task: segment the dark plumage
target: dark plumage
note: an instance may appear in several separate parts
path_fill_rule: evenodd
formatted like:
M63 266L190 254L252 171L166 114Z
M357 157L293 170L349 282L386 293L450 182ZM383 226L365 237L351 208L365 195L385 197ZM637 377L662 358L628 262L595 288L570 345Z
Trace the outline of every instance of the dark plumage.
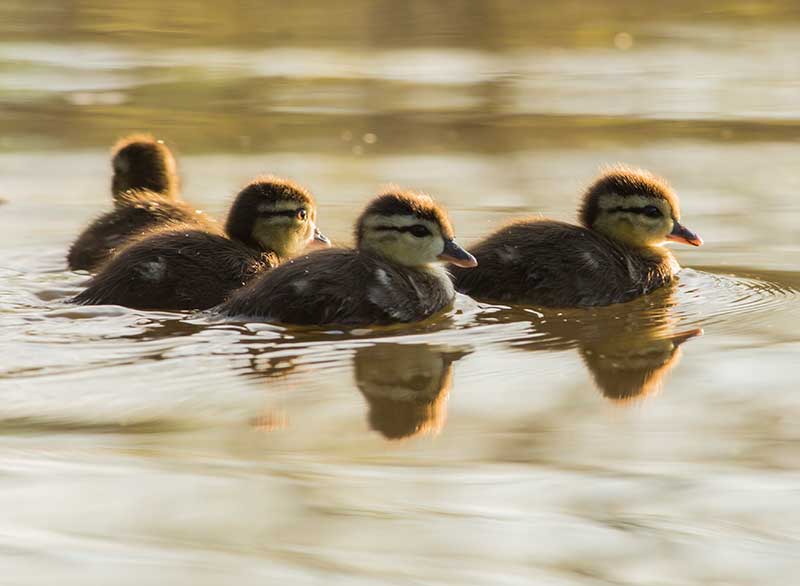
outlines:
M261 276L247 287L235 293L218 309L223 315L300 325L355 325L384 324L422 320L450 306L454 297L453 287L445 271L434 263L446 258L465 264L475 261L452 240L452 229L442 210L427 196L405 192L380 195L368 206L357 222L356 231L358 248L354 250L342 249L316 252L289 262Z
M74 298L75 302L88 305L111 304L147 310L174 310L205 309L221 303L231 291L242 286L260 272L278 264L275 254L262 253L223 235L187 226L183 228L173 227L159 230L127 246L117 255L90 281L87 289Z
M415 269L399 266L384 259L378 254L360 250L333 249L316 252L290 261L262 276L249 286L234 293L219 309L226 316L254 318L265 321L304 325L338 324L342 325L383 324L418 321L434 314L449 306L453 300L453 291L449 282L443 284L441 275L426 269Z
M204 213L179 198L179 184L174 157L168 148L161 142L148 135L135 135L124 138L115 145L112 152L112 165L114 172L112 183L112 196L114 200L114 209L102 215L91 223L72 244L67 255L68 266L72 270L96 270L121 246L129 239L161 226L191 224L204 229L209 229L216 223Z
M478 259L478 267L473 270L452 269L457 291L482 299L556 307L607 305L630 300L670 282L673 272L662 256L645 256L592 230L562 222L542 219L533 219L512 224L491 235L469 251Z
M159 227L192 225L209 231L216 227L216 222L203 212L182 201L168 198L150 191L129 191L119 195L115 201L115 208L99 217L74 241L69 250L67 259L70 270L96 270L113 255L115 251L132 238L138 237Z
M629 301L671 282L677 265L671 253L660 245L668 239L699 245L702 241L697 235L680 225L677 198L665 183L646 172L617 166L605 173L586 191L580 212L584 227L546 219L521 220L508 225L481 241L470 250L478 261L478 267L472 270L452 269L457 291L485 300L557 307L600 306Z
M112 166L114 174L112 180L112 195L115 197L129 190L145 190L161 194L167 197L177 197L180 188L176 162L174 156L168 147L161 141L148 134L136 134L122 138L112 148Z
M231 208L228 225L231 231L226 234L217 228L202 229L192 226L162 228L130 243L111 259L89 283L87 289L73 300L82 304L114 304L140 309L183 310L210 308L223 302L232 291L244 285L256 275L283 260L276 250L285 254L296 252L287 245L297 231L302 233L298 241L304 246L315 234L313 199L303 190L287 181L266 178L253 181L239 193ZM264 206L270 209L287 203L307 210L303 220L285 217L284 212L265 211Z

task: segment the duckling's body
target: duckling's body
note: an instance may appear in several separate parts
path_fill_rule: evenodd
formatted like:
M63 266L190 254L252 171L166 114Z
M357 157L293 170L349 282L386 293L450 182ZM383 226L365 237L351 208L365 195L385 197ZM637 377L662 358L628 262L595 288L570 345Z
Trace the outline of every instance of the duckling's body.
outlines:
M567 223L543 219L515 222L485 239L469 251L478 259L479 268L474 270L452 269L457 289L463 293L481 299L559 307L598 306L628 301L669 283L672 279L673 269L669 253L644 255L595 231Z
M193 226L163 228L147 235L125 247L103 267L102 271L91 280L87 289L74 298L77 303L90 305L110 304L146 310L174 310L205 309L223 302L230 292L244 285L260 272L277 265L279 261L275 254L255 250L222 234L197 229Z
M267 178L254 181L239 193L231 208L224 233L219 229L199 229L195 226L169 227L160 229L132 242L115 255L89 283L87 289L73 300L82 304L112 304L141 309L182 310L206 309L222 303L232 291L244 285L259 273L277 265L280 261L297 253L314 238L325 239L316 231L314 200L304 190L284 180Z
M454 298L454 289L446 271L436 264L437 260L450 260L467 266L475 260L455 244L449 223L441 210L426 196L408 193L387 193L377 198L366 209L357 223L357 249L338 249L316 252L292 261L262 275L247 287L234 293L219 309L223 315L299 325L360 325L404 323L422 320L450 306Z
M582 226L544 219L521 220L502 228L473 247L471 251L479 261L478 269L468 271L453 269L456 290L480 299L556 307L599 306L626 302L670 283L679 267L671 253L660 245L668 239L699 245L702 241L678 222L679 212L676 197L665 182L646 172L618 167L601 176L587 191L581 212Z
M131 239L141 236L160 227L175 226L191 226L211 230L218 229L217 223L203 212L180 200L172 199L151 191L133 190L117 196L114 209L97 218L74 242L69 249L67 260L70 270L96 270L112 256L114 252Z
M316 252L289 262L257 281L252 288L235 293L223 307L224 313L230 316L244 316L266 321L307 325L338 324L344 325L405 323L422 320L449 306L453 302L454 290L449 278L442 267L418 268L400 267L371 252L345 249L330 249Z
M114 174L112 180L112 196L114 200L114 209L102 215L90 224L71 246L67 258L70 270L96 270L120 247L129 239L162 226L190 224L210 230L216 223L204 213L179 198L179 182L174 156L164 144L147 135L134 135L122 139L113 147L112 164Z

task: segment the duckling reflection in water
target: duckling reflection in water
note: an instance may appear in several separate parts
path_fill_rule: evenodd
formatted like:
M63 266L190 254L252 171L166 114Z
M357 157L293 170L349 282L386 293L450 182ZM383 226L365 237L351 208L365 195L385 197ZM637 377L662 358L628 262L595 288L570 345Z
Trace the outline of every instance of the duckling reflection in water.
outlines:
M410 192L391 191L375 198L362 213L356 224L357 249L335 249L315 252L284 264L262 275L247 287L236 292L217 309L224 315L237 318L253 318L280 323L303 325L363 325L405 323L423 320L445 309L453 303L455 291L448 275L440 263L450 262L463 267L475 267L475 259L455 242L453 229L443 210L427 195Z
M388 439L401 439L427 433L436 434L442 429L446 421L446 401L452 384L453 364L470 352L449 351L425 344L409 344L381 343L376 345L357 349L354 359L354 373L357 386L369 405L368 419L370 427Z
M104 214L92 222L71 245L67 258L70 270L95 270L129 239L160 226L172 224L190 224L206 227L216 226L215 222L203 212L181 200L179 194L179 182L175 159L169 148L160 141L148 135L134 135L121 139L113 148L112 160L113 174L111 190L115 209Z
M659 389L666 375L678 364L681 354L680 348L683 343L702 334L701 328L678 331L675 317L670 314L675 287L671 285L660 290L653 296L626 304L624 310L618 306L591 310L566 310L558 316L549 315L535 326L536 332L543 336L529 343L514 346L531 351L558 350L576 347L602 396L615 402L624 402L645 397Z
M604 396L610 400L622 402L645 397L658 390L662 385L665 375L677 365L681 355L680 346L690 339L702 334L702 329L694 329L683 332L660 337L653 331L648 332L650 339L642 337L630 339L622 337L615 339L611 338L604 343L581 346L580 353L597 386Z
M579 214L582 226L545 219L520 220L502 228L473 247L471 251L478 260L478 267L470 272L455 268L453 274L457 290L480 299L554 307L602 306L630 301L670 283L679 267L671 253L662 246L666 240L701 246L702 238L681 224L678 198L665 181L646 171L617 166L602 174L585 192Z
M133 241L112 258L89 283L87 289L74 298L75 302L88 305L112 304L141 309L180 310L206 309L219 304L235 289L239 288L260 273L297 254L314 240L327 247L330 243L316 227L316 208L312 196L299 186L287 180L266 177L254 180L240 191L230 209L224 232L191 226L171 226L157 230Z
M428 433L436 434L443 428L446 421L446 402L452 383L454 363L472 352L467 349L442 347L430 344L377 342L373 345L356 348L353 358L353 374L357 388L363 395L369 407L367 419L370 427L390 440L402 439ZM252 350L250 360L250 367L241 374L269 379L271 389L280 381L293 386L305 376L318 377L320 364L303 363L302 355L290 356ZM267 431L286 426L287 417L284 412L270 410L251 419L252 427ZM337 370L345 365L341 359L322 368Z

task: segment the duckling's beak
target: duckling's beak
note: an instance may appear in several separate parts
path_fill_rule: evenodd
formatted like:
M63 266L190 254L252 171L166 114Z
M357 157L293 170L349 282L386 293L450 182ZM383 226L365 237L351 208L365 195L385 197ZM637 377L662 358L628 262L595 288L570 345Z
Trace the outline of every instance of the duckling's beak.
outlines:
M320 232L319 228L315 226L313 240L329 246L331 245L330 239Z
M676 221L673 221L673 231L667 236L667 240L669 240L689 244L695 246L699 246L703 244L703 241L701 237L691 230L685 227Z
M460 267L469 268L477 266L478 263L475 257L461 247L453 240L446 240L443 252L437 257L438 259Z

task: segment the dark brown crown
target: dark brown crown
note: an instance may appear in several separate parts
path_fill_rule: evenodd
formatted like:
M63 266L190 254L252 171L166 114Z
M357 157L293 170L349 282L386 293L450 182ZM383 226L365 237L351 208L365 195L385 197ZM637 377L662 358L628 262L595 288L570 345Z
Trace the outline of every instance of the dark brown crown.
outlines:
M586 227L592 227L600 212L599 201L603 196L613 194L622 196L635 195L641 195L666 200L670 205L674 219L680 219L680 212L678 199L665 179L659 177L645 170L633 168L622 165L616 165L605 170L588 188L584 194L579 212L580 222Z
M225 230L229 237L240 241L254 248L260 248L259 244L254 241L252 234L253 226L259 215L258 206L265 203L275 203L283 201L293 202L300 206L306 205L313 221L316 217L316 211L314 199L310 193L300 186L288 180L270 176L256 178L246 185L236 196L231 206L226 222Z
M393 190L382 194L373 199L358 218L356 225L356 239L359 243L363 235L364 222L367 217L376 215L383 216L406 215L437 223L440 227L443 236L448 239L454 238L454 231L444 210L433 201L428 195L409 191L397 191Z
M146 190L165 195L174 195L178 189L178 180L174 156L167 146L150 135L138 134L125 137L117 142L112 148L112 165L114 173L112 184L112 194L116 195L131 189Z

